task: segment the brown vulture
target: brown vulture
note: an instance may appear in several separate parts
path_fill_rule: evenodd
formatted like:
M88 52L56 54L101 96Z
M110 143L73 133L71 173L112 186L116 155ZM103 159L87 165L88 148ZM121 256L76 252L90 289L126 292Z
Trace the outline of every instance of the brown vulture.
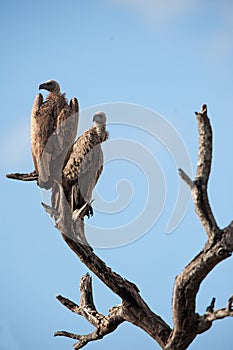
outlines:
M102 112L98 112L94 114L93 119L94 124L92 128L83 133L76 141L71 148L62 172L62 185L65 196L72 212L83 207L83 205L90 202L92 198L92 192L96 184L103 169L103 153L101 147L101 143L107 140L108 136L108 132L106 130L106 115ZM58 187L55 182L52 192L52 205L55 209L58 205L59 197L59 192ZM89 205L85 214L89 217L93 213L91 207Z
M39 86L39 90L44 89L50 92L49 93L44 102L42 94L39 93L34 100L31 116L31 141L32 155L36 173L38 174L38 184L40 187L48 189L52 187L54 180L59 180L61 177L63 167L66 160L67 154L71 147L75 139L77 133L79 110L78 100L75 98L71 99L69 105L64 94L61 93L59 84L53 80L49 80Z

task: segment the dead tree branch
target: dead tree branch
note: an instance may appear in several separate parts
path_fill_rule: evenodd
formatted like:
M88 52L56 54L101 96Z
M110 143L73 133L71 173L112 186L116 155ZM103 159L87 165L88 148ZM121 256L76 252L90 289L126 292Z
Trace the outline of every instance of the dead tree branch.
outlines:
M6 177L10 179L18 180L23 181L37 181L38 179L38 174L34 171L35 172L27 173L16 173L6 174Z
M123 310L122 305L115 306L109 310L109 315L105 316L97 311L93 301L92 284L91 278L88 273L82 277L80 283L80 289L81 293L80 300L80 306L71 301L70 300L59 295L57 298L63 305L73 312L86 318L88 322L92 324L96 328L92 333L85 335L80 335L64 331L55 332L54 336L63 336L79 340L74 346L75 349L80 349L85 346L88 342L96 340L101 339L106 335L114 331L121 323L125 321L123 314Z
M207 115L207 107L204 105L201 112L196 114L198 124L199 142L198 162L195 180L193 182L183 170L179 171L182 178L191 189L195 210L208 236L208 240L202 251L188 264L180 275L176 278L174 286L172 308L174 325L172 330L159 316L152 312L146 303L140 296L138 288L135 285L114 272L95 254L90 246L85 240L84 225L80 225L79 218L70 214L65 208L64 197L60 186L60 193L61 203L58 213L57 222L56 226L60 231L64 240L84 264L98 277L115 293L122 299L122 318L141 328L157 341L160 346L165 350L183 350L187 348L197 335L211 327L212 323L210 316L205 316L205 323L203 316L199 316L196 312L196 297L200 286L202 282L208 274L218 263L231 256L233 249L233 223L223 230L218 227L209 203L207 188L211 168L212 156L212 131L209 119ZM84 346L88 341L99 339L95 330L92 334L85 336L84 341ZM213 314L217 317L221 314L227 315L226 311L222 312L218 311ZM228 312L228 316L231 316L231 312Z
M229 299L226 307L221 309L214 310L215 299L214 297L210 306L212 307L208 307L205 314L201 317L200 318L199 323L199 327L198 332L201 333L205 332L206 330L210 328L213 322L213 321L225 318L226 317L233 317L233 297L232 295Z
M199 140L198 161L195 180L193 182L186 173L181 169L179 169L179 173L181 177L190 188L192 193L192 195L195 211L201 222L208 236L213 235L220 230L219 229L215 219L209 202L207 190L208 190L208 183L211 169L212 159L212 130L209 119L207 115L207 106L203 104L201 112L195 112L196 116L198 125Z
M200 331L208 330L212 324L209 318L205 317L206 322L204 328L203 323L203 318L196 313L196 297L201 283L212 269L219 263L225 259L231 256L233 249L233 224L222 230L218 227L210 206L207 190L208 182L211 168L212 156L212 131L209 119L207 115L207 108L204 104L200 113L195 113L197 118L199 137L199 141L198 162L195 180L193 182L186 173L181 169L179 169L180 176L191 189L195 211L199 218L208 236L208 240L204 248L185 268L175 281L173 293L173 302L172 306L174 327L169 340L165 348L167 350L179 350L186 349ZM213 302L211 307L214 307Z
M85 265L116 294L122 299L122 303L120 307L115 307L111 309L106 322L106 316L101 316L95 311L95 315L99 315L98 320L102 319L101 324L110 324L107 328L108 333L116 328L113 324L118 324L124 321L128 321L143 329L155 339L159 343L161 347L164 347L171 332L170 328L163 319L152 311L141 297L138 289L136 285L120 276L120 275L113 271L95 254L85 238L83 220L76 216L78 214L72 215L65 198L62 187L59 183L58 185L60 202L57 212L46 206L46 210L53 215L57 227L61 233L62 237L67 244ZM86 340L90 341L97 339L105 335L106 329L101 326L101 331L95 331L91 334L84 336L78 346L87 344ZM59 296L59 301L63 300L63 304L73 311L86 317L78 306L67 300ZM117 323L112 319L116 319L116 312L118 316ZM58 335L64 335L60 332L55 334ZM92 324L96 326L90 319L89 320ZM119 311L121 316L119 320ZM84 300L83 296L80 300ZM93 312L93 304L92 309Z

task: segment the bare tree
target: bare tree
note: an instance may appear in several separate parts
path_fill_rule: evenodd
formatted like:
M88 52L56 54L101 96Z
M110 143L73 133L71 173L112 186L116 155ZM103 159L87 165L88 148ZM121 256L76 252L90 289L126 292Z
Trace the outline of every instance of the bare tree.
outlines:
M219 229L210 205L207 192L212 160L212 130L207 113L207 107L203 104L201 112L196 114L199 136L199 142L198 161L195 179L193 181L181 168L178 173L191 190L195 211L207 235L206 245L175 279L172 302L173 324L173 329L158 315L153 312L142 298L138 288L135 284L125 279L113 271L94 252L92 248L85 239L85 227L83 219L84 207L80 210L71 213L65 198L62 187L58 183L59 195L59 205L56 210L43 204L47 212L55 218L56 225L66 243L82 262L93 273L109 288L121 298L121 304L111 307L107 316L98 312L94 304L92 290L92 281L88 273L81 278L80 285L80 305L60 295L56 297L63 305L73 312L86 318L94 326L94 330L91 334L81 335L59 330L53 335L67 337L78 340L74 345L74 349L82 349L88 342L100 339L112 332L122 323L127 321L141 328L149 335L165 350L180 350L187 349L197 335L207 331L212 325L213 321L233 315L233 296L231 296L223 309L215 309L215 299L214 297L203 315L199 315L196 311L196 298L200 285L212 269L222 261L231 256L233 249L233 221L223 229ZM35 180L32 176L24 174L7 175L20 180Z

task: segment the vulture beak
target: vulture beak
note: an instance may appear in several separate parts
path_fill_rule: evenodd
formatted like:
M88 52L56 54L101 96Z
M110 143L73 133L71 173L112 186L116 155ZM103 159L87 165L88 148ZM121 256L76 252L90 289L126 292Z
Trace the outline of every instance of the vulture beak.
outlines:
M39 90L44 89L46 88L44 83L39 85Z

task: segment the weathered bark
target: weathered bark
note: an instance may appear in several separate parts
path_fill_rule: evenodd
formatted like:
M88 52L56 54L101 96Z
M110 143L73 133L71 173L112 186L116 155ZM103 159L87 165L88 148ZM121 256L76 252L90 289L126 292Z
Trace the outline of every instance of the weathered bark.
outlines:
M120 275L113 271L93 252L93 250L87 242L82 239L84 235L84 227L82 218L71 214L69 209L61 186L59 184L60 194L60 207L58 213L46 206L46 210L55 217L56 226L61 233L63 239L84 264L116 294L122 299L121 309L117 308L117 314L119 315L119 309L121 314L120 323L128 321L138 326L144 330L159 343L162 348L164 347L171 332L170 328L163 319L152 311L141 297L138 289L136 285L120 276ZM104 322L100 322L98 331L88 335L88 342L97 338L97 333L103 336L116 328L119 324L119 317L114 319L116 311L114 306L114 316L113 318L111 312L107 317L110 323L111 327L105 328L106 320ZM72 336L60 332L54 334L59 335ZM70 334L74 337L74 334Z
M18 180L23 181L37 181L38 179L38 174L34 171L35 172L27 173L16 173L6 174L6 177L10 179Z
M70 300L59 295L57 298L63 305L73 312L86 318L96 329L91 333L86 335L79 335L64 331L59 331L54 333L54 336L65 336L70 338L79 340L74 346L75 349L80 349L85 346L88 342L96 340L101 339L106 335L114 331L124 320L122 312L122 305L115 306L109 310L109 315L105 316L97 311L93 301L92 286L91 278L88 273L81 278L80 285L81 296L80 297L80 306L71 301Z
M203 323L203 317L201 317L195 312L196 308L196 297L201 283L212 269L219 263L225 259L231 256L233 249L233 231L231 226L222 230L218 228L209 203L207 188L211 168L212 156L212 131L209 119L207 115L207 108L204 104L201 112L196 114L198 123L199 139L199 143L198 162L195 180L193 182L181 168L179 171L180 175L191 189L195 211L199 218L208 236L208 240L202 251L186 266L182 272L176 279L173 294L173 302L172 306L174 327L169 340L165 348L167 350L178 350L187 349L188 346L199 333L204 331L204 328L199 326ZM208 326L206 330L210 328L213 320L208 319Z
M193 180L180 168L179 173L191 190L195 211L207 235L207 242L201 251L184 269L175 279L172 302L173 329L158 315L153 312L142 298L136 285L113 271L95 254L92 248L88 243L85 236L85 227L83 218L85 207L72 213L66 201L62 187L58 182L59 194L59 204L55 209L44 205L45 209L55 220L56 226L67 244L81 261L110 289L121 298L121 303L111 308L106 316L97 311L93 299L91 277L87 274L81 278L80 287L81 294L80 299L80 306L66 298L59 295L57 299L66 307L73 312L86 318L94 327L94 331L86 336L63 331L56 332L54 336L65 336L79 341L74 345L74 349L82 349L88 342L100 339L112 332L123 322L128 321L144 330L150 336L165 350L186 350L197 335L206 331L212 326L213 321L227 317L233 317L233 296L228 299L227 307L215 310L215 298L213 298L204 315L199 315L196 311L196 299L199 288L202 282L213 268L222 261L231 256L233 249L233 220L226 228L220 229L217 224L208 199L208 182L211 170L212 156L212 130L207 113L207 108L204 104L200 113L196 113L199 136L199 142L198 161L195 179ZM11 173L10 178L24 179L19 176L13 177Z
M187 174L181 169L179 169L180 175L190 188L192 193L195 211L201 222L208 236L213 235L220 230L218 227L211 209L207 193L209 177L210 175L212 160L212 130L209 119L207 115L207 106L203 104L201 113L195 112L198 124L199 140L198 162L197 167L195 180L193 181L189 178Z
M213 321L225 318L226 317L233 317L233 296L231 296L228 301L227 306L226 308L218 309L219 310L214 310L215 300L215 298L213 298L211 304L207 308L205 314L201 317L199 319L199 324L198 333L202 333L209 329L211 326Z

